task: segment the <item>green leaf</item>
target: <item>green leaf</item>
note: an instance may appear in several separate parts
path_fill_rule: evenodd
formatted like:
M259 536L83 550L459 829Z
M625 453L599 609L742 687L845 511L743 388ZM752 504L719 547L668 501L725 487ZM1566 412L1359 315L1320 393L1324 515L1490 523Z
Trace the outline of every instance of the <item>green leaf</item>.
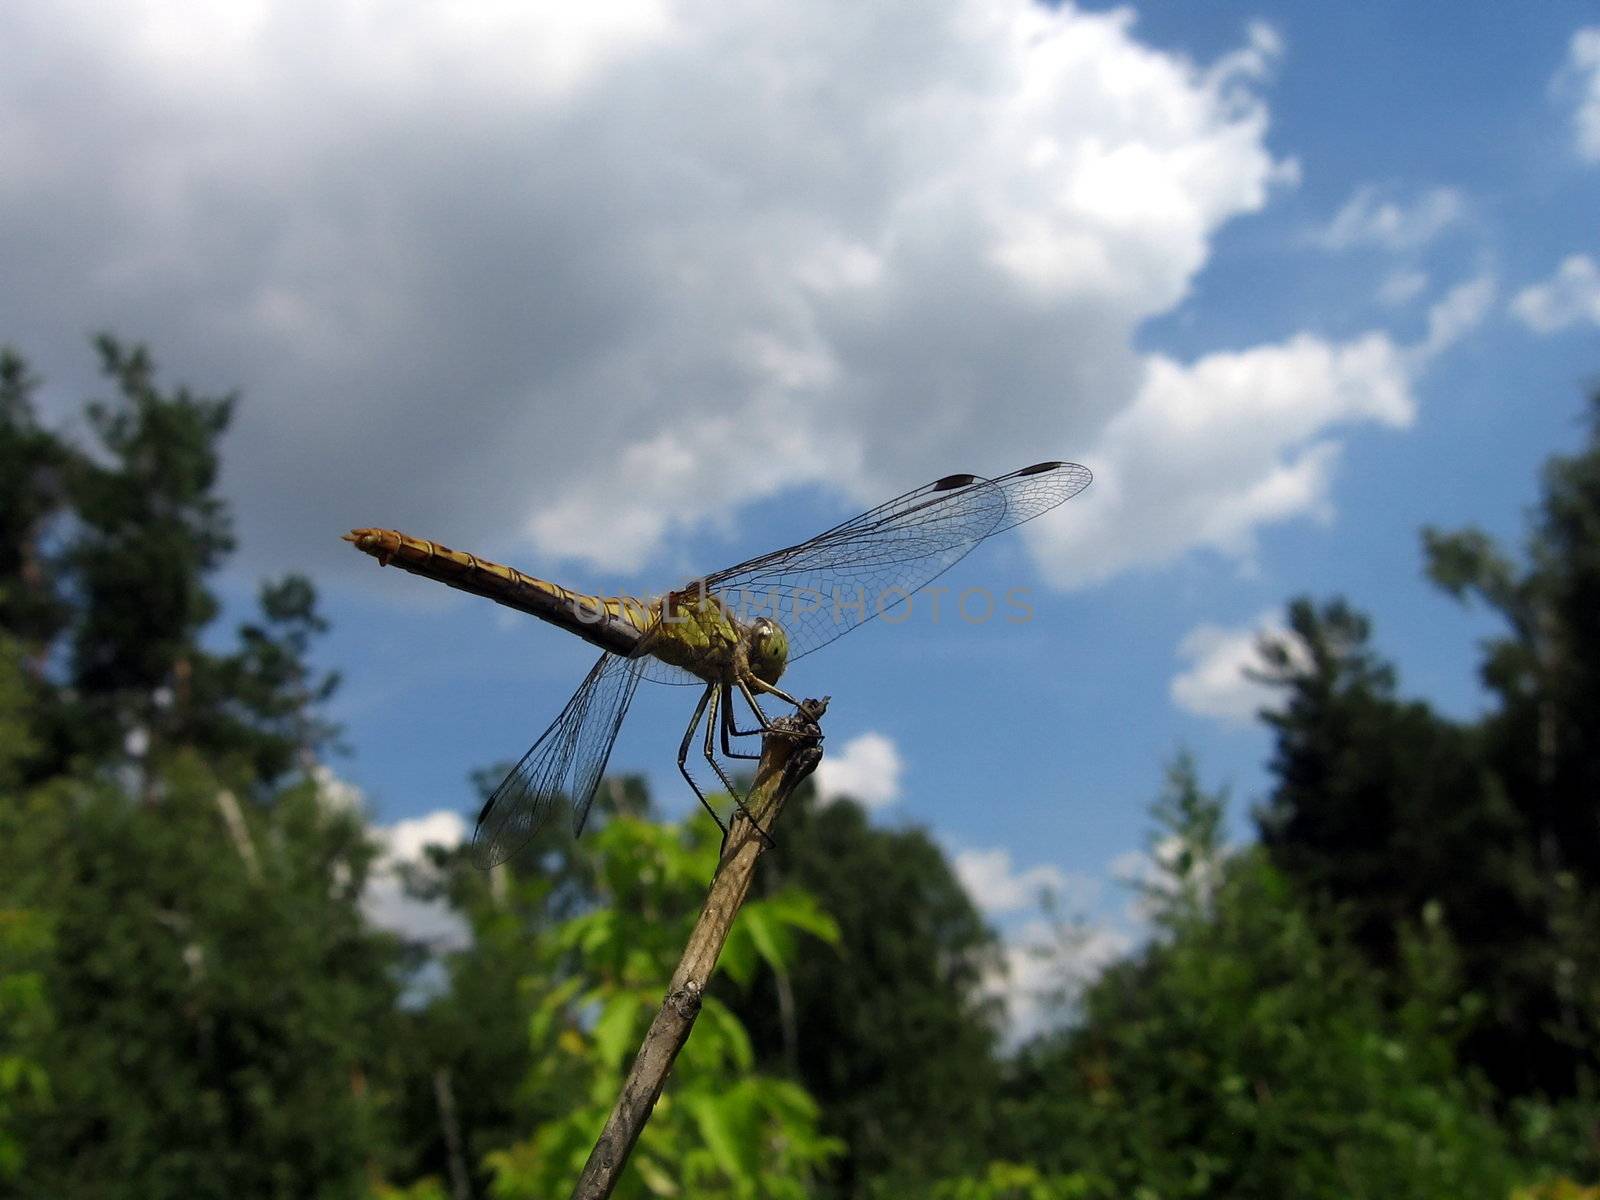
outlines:
M780 926L764 901L746 905L738 919L744 925L751 942L763 960L775 969L781 969L786 965L793 950L793 941L786 929Z
M680 1195L681 1190L671 1176L654 1158L636 1150L631 1163L652 1196L669 1197Z
M736 1184L752 1183L757 1173L758 1148L754 1134L759 1120L746 1088L737 1086L718 1094L699 1094L686 1098L686 1103L700 1133L721 1171Z
M748 1033L741 1022L725 1004L715 997L707 995L703 1001L700 1019L702 1023L707 1023L708 1031L714 1030L720 1046L736 1068L741 1071L750 1071L754 1065L754 1052Z
M838 945L842 935L836 920L821 907L814 895L796 888L791 888L763 901L769 910L785 924L808 933L830 944Z
M743 922L736 920L729 934L718 963L720 969L731 979L742 986L747 986L753 978L760 958Z
M562 982L544 996L539 1006L529 1019L529 1037L531 1045L540 1046L550 1037L554 1022L566 1013L566 1006L573 996L584 984L582 977L574 977Z
M610 997L593 1029L596 1054L601 1062L613 1067L620 1067L625 1056L634 1045L636 1018L646 1002L640 993L625 991Z

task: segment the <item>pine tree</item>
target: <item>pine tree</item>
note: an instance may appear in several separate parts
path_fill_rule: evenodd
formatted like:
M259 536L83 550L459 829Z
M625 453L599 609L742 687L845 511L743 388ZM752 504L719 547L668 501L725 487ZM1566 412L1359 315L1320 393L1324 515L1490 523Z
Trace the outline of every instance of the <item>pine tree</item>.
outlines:
M65 626L69 616L46 544L51 525L65 507L64 471L71 457L66 445L37 423L32 400L37 383L18 354L0 347L0 629L8 630L30 656L35 676L43 671L42 653Z
M1595 717L1600 705L1600 399L1593 401L1591 443L1581 454L1551 460L1527 552L1520 563L1479 530L1423 534L1429 574L1447 593L1484 603L1504 620L1508 632L1485 645L1481 671L1499 706L1479 722L1456 723L1396 694L1394 670L1370 649L1368 621L1344 603L1290 605L1290 635L1266 644L1266 679L1284 690L1285 704L1266 718L1276 731L1275 786L1257 821L1273 860L1304 888L1339 905L1370 962L1394 969L1403 931L1433 904L1461 954L1465 986L1485 1003L1482 1019L1463 1048L1507 1096L1569 1096L1593 1084L1600 1056L1600 744Z
M1537 921L1525 949L1506 964L1516 977L1516 1019L1525 1032L1504 1050L1518 1069L1504 1073L1519 1091L1540 1090L1560 1095L1594 1082L1600 1063L1600 405L1598 391L1590 399L1588 445L1576 455L1553 457L1545 468L1541 501L1520 563L1479 529L1423 533L1429 574L1441 587L1462 601L1480 601L1503 620L1507 632L1485 644L1482 677L1501 703L1482 723L1487 757L1525 832L1520 848Z
M333 686L310 666L312 639L323 627L309 582L292 578L264 587L261 618L246 625L234 650L208 650L201 638L219 610L208 580L232 546L228 507L216 489L221 441L234 402L159 388L149 354L103 337L98 348L119 399L88 408L98 447L79 447L37 426L28 403L31 377L15 355L0 362L0 458L7 503L0 531L0 662L14 669L0 681L0 952L8 960L0 1007L31 1030L25 1044L1 1040L0 1165L23 1195L99 1198L359 1196L387 1158L388 1052L397 985L398 947L366 924L360 901L375 851L360 814L333 805L319 784L318 755L334 733L318 708Z
M1259 846L1224 855L1217 843L1224 798L1202 789L1190 763L1178 761L1155 808L1154 873L1146 893L1157 935L1087 988L1077 1024L1029 1046L1012 1072L996 1150L1057 1178L1056 1195L1089 1197L1174 1196L1246 1198L1465 1197L1504 1197L1516 1172L1503 1133L1483 1114L1479 1089L1458 1076L1453 1049L1460 1013L1437 1001L1389 1010L1383 1002L1386 981L1345 938L1339 924L1281 873ZM1460 992L1449 944L1434 938L1427 918L1404 941L1395 977L1405 978L1404 993L1422 1000L1451 999Z

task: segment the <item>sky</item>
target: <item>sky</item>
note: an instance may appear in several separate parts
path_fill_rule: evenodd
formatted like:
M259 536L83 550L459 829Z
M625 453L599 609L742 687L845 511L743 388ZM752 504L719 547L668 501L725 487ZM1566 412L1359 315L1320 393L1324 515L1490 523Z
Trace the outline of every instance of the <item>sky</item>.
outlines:
M992 475L1047 458L1087 463L1096 483L1058 511L982 546L950 574L942 613L864 629L794 666L786 687L831 698L821 786L868 802L881 824L929 828L1016 951L1041 932L1036 893L1050 886L1093 920L1085 955L1103 960L1139 935L1132 894L1115 880L1148 870L1148 807L1176 750L1193 749L1206 783L1231 789L1233 837L1247 838L1271 746L1243 668L1292 595L1346 596L1368 613L1406 691L1464 718L1482 709L1474 646L1495 627L1432 589L1420 574L1419 529L1477 524L1515 543L1546 456L1578 445L1583 396L1600 375L1600 29L1591 5L1231 3L1045 7L1016 0L785 4L623 0L607 5L230 2L16 0L0 9L0 334L43 375L46 416L81 432L80 400L103 392L86 338L100 329L149 344L169 381L243 397L223 455L241 546L219 587L238 620L261 579L294 569L314 578L335 628L319 659L346 679L333 708L351 749L328 765L344 794L362 799L399 855L470 832L471 770L520 756L583 678L593 653L560 630L375 564L338 540L352 526L395 527L588 590L650 593L813 533L899 492L955 471ZM692 809L673 762L692 694L646 684L612 757L613 770L644 773L665 813ZM1024 590L1031 619L966 621L950 605L965 589ZM387 918L426 922L390 895Z

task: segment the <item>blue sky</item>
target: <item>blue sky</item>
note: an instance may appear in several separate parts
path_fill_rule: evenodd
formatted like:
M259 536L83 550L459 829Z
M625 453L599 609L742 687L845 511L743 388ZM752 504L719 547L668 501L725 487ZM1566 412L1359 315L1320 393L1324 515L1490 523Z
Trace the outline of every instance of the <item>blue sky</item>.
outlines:
M24 3L0 14L14 69L0 84L0 331L47 377L46 406L62 420L95 384L83 335L102 327L149 342L173 379L245 395L225 464L243 547L223 586L237 613L261 576L296 568L316 578L336 629L322 656L347 679L334 708L353 750L332 767L411 838L460 829L471 768L518 756L561 707L593 655L562 633L396 572L382 572L336 540L351 525L395 526L585 588L652 591L809 533L935 476L1069 457L1095 467L1096 485L1061 512L979 548L946 583L1030 591L1033 621L868 627L794 667L790 690L833 696L824 782L874 799L881 822L927 825L943 840L998 923L1023 937L1032 885L1057 883L1126 936L1126 893L1106 884L1144 843L1146 809L1176 748L1192 747L1208 781L1233 787L1241 837L1270 746L1238 674L1252 637L1294 594L1345 595L1370 612L1407 690L1462 716L1481 706L1472 647L1492 626L1432 590L1420 576L1419 527L1475 523L1516 540L1544 457L1578 443L1581 398L1600 373L1600 25L1589 5L1205 4L1046 9L1021 3L725 4L640 0L606 6L217 5ZM692 695L648 684L636 701L612 766L648 776L665 811L690 809L672 759Z

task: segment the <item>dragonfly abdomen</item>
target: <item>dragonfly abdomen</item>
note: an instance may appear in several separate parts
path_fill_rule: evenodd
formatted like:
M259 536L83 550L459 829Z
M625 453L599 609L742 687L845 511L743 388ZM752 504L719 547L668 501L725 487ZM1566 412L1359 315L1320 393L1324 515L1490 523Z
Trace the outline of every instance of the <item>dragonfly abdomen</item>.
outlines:
M628 657L636 650L643 630L652 619L644 602L624 597L602 597L575 592L554 583L523 574L516 569L393 530L364 528L350 531L344 538L385 565L393 565L409 572L491 600L559 626L610 652Z

